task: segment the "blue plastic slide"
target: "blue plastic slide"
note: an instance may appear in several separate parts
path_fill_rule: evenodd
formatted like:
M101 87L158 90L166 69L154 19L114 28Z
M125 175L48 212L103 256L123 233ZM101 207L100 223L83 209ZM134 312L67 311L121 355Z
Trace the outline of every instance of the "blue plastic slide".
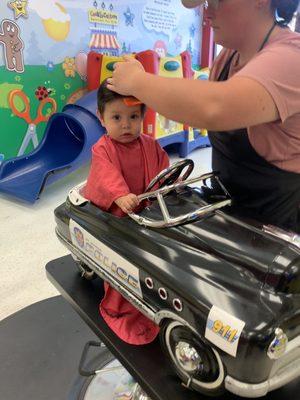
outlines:
M96 91L93 91L81 98L77 103L66 105L62 112L52 115L48 122L43 139L37 148L29 154L4 161L0 166L0 191L25 201L33 203L37 200L45 185L48 185L52 183L73 171L89 160L91 157L91 147L100 137L105 132L96 115L97 102L96 97Z

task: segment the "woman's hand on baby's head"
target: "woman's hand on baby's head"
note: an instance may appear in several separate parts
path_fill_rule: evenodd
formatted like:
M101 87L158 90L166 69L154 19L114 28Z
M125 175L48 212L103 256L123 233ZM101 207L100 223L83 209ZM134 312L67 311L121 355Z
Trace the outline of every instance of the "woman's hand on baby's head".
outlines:
M122 196L117 199L114 201L118 207L120 207L123 212L127 214L131 212L139 205L139 201L137 196L135 194L131 193L127 194L129 195Z
M123 56L124 61L115 63L112 77L107 79L107 87L111 90L123 95L134 95L133 90L137 79L136 78L138 74L145 72L144 68L140 62L134 58L129 56Z

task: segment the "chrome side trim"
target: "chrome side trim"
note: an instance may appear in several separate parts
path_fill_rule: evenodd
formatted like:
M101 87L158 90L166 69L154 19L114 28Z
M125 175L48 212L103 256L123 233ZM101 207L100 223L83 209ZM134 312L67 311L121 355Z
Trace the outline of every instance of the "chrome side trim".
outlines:
M267 233L271 235L279 238L285 241L294 245L300 249L300 236L296 233L291 231L287 231L272 225L263 225L262 230Z
M156 311L154 323L155 322L158 326L164 319L171 319L175 321L179 322L183 325L186 326L192 331L196 334L199 335L199 333L185 320L184 319L173 312L165 309L157 312Z

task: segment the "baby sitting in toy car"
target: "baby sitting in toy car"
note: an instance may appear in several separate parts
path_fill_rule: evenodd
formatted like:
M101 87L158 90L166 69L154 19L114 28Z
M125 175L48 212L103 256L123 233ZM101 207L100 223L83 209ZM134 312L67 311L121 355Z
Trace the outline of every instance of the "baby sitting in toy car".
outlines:
M93 146L91 168L84 192L84 196L105 211L109 211L117 216L123 216L139 207L139 201L137 195L144 193L145 189L153 178L161 171L169 166L169 160L167 154L154 139L141 133L141 126L145 110L145 106L138 100L132 97L125 97L109 90L105 80L100 86L97 93L98 107L98 114L101 124L106 130L106 134ZM159 331L158 326L152 322L126 300L105 281L105 295L100 305L100 312L105 321L116 334L127 343L134 344L145 344L153 341Z

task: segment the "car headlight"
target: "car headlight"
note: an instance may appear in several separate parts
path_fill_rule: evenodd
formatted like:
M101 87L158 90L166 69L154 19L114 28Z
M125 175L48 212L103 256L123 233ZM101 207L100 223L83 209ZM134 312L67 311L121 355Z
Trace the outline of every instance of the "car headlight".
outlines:
M270 344L267 353L270 359L277 359L281 357L284 353L286 349L288 341L288 339L286 335L281 328L276 328L275 333L275 337Z

